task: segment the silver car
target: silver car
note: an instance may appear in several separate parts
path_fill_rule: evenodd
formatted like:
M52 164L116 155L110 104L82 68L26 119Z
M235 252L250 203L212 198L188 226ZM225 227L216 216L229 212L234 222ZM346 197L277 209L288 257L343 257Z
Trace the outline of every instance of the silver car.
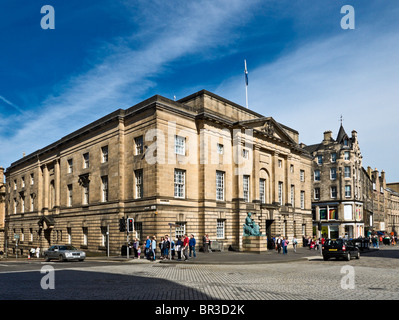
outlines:
M84 251L77 250L76 248L70 245L54 245L44 252L44 257L47 262L51 260L52 259L56 259L60 261L77 260L82 261L85 259L86 255Z

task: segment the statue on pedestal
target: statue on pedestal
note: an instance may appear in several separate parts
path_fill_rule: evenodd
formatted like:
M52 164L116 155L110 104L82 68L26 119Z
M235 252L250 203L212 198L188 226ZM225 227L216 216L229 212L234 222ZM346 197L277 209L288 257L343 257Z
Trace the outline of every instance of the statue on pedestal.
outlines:
M251 212L248 212L248 214L245 220L245 224L243 226L243 236L261 236L261 234L259 230L259 225L255 223L255 222L251 217Z

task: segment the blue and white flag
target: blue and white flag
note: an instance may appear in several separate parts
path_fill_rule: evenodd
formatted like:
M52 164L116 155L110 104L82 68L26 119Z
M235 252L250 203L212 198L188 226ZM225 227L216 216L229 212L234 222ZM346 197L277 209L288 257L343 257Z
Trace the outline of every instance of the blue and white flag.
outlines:
M247 87L248 85L248 73L247 69L246 60L244 60L245 64L245 73L244 71L245 75L245 81Z

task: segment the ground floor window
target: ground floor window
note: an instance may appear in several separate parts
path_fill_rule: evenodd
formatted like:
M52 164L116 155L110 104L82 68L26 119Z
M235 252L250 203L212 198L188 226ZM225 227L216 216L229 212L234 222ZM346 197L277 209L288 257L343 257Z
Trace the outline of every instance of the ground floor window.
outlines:
M225 237L225 220L219 219L217 220L217 224L216 235L217 239L224 239Z
M177 224L175 231L176 238L184 236L184 235L186 232L186 222L176 222L176 226Z

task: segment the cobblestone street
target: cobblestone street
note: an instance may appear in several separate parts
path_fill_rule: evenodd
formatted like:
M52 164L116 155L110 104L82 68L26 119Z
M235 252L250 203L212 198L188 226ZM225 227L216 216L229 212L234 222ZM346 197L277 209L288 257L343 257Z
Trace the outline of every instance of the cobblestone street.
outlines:
M86 265L77 263L65 264L58 263L46 264L37 262L31 266L31 270L8 273L4 271L0 274L0 279L3 283L1 299L82 299L165 300L271 300L278 299L301 300L395 300L399 299L399 251L397 247L389 247L362 255L360 260L343 261L339 260L324 261L316 254L305 259L294 261L277 261L273 263L255 264L218 264L216 260L214 264L176 263L152 263L147 261L122 263L112 262ZM42 275L39 269L44 265L51 265L60 269L55 270L55 290L43 290L40 286ZM352 271L354 288L347 288L342 284L347 274L348 265Z

